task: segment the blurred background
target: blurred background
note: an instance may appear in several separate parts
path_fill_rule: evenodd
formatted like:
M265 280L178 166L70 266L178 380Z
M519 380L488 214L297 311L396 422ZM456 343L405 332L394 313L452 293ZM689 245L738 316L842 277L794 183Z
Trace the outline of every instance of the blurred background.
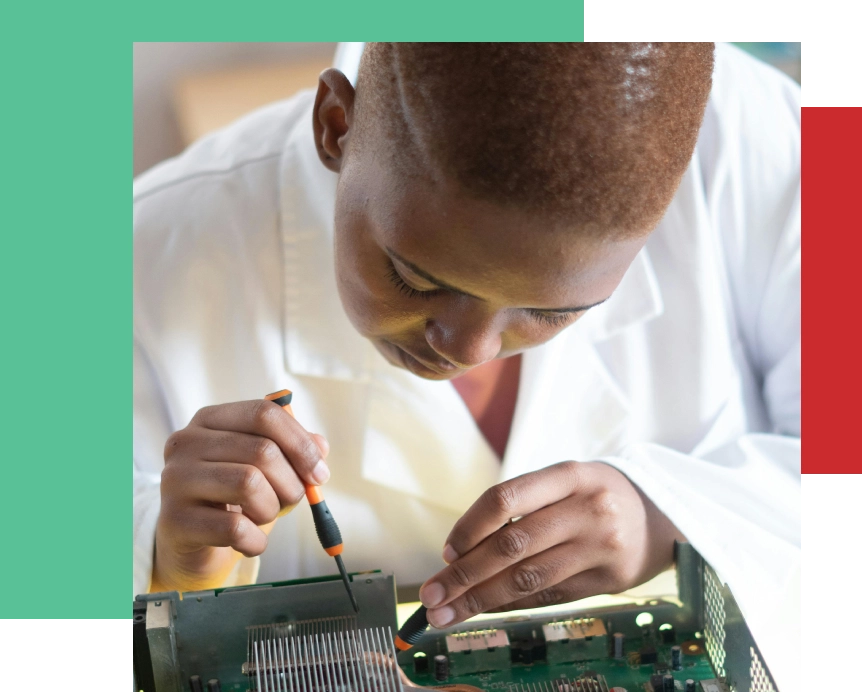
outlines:
M302 89L316 87L318 73L332 64L336 43L196 43L146 42L133 45L134 176L162 161L176 155L198 138L265 104L291 96ZM801 43L737 43L738 46L800 81Z

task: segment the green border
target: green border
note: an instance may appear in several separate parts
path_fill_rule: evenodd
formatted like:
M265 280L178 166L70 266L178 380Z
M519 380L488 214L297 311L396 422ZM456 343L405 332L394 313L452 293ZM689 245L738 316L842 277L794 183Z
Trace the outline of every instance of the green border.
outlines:
M5 520L0 600L0 618L127 618L131 616L131 365L132 301L131 297L132 45L134 40L257 41L331 41L340 39L459 40L583 40L583 2L439 2L427 5L400 2L295 4L279 2L20 3L4 8L2 52L4 76L2 170L0 282L3 298L3 400L2 495Z

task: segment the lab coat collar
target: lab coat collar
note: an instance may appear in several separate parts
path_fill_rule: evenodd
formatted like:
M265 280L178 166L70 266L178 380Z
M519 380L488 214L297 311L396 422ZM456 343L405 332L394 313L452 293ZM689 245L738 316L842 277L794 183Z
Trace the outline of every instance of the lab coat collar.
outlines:
M280 169L280 222L282 239L285 367L292 374L352 381L366 381L369 377L373 346L354 329L343 308L338 294L334 262L334 215L337 175L324 167L317 156L311 128L311 111L314 94L308 93L307 117L302 117L290 136L283 152Z

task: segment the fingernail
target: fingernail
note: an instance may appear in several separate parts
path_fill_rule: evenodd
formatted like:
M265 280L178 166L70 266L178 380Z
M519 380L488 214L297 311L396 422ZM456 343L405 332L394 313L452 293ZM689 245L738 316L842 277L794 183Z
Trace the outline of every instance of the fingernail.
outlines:
M442 602L445 596L445 589L439 582L429 582L422 587L419 594L421 602L428 608L432 608Z
M312 472L312 476L317 483L322 485L328 481L330 477L330 472L327 466L323 460L322 460L317 463Z
M435 627L440 628L447 626L455 617L455 612L453 608L449 606L445 606L438 609L427 611L427 617L430 624Z
M459 556L457 552L454 550L450 544L446 544L443 550L442 556L444 561L448 564L457 560Z

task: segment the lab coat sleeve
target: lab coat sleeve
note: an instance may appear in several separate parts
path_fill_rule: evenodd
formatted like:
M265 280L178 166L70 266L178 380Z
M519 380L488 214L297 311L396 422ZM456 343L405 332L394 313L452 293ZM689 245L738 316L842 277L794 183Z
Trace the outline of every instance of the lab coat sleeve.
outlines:
M138 338L134 342L133 424L133 595L146 593L150 590L155 542L155 534L160 508L160 488L161 472L164 466L163 455L164 445L174 428L152 364ZM241 558L223 586L250 585L256 581L261 558Z
M700 153L707 203L724 260L728 292L744 356L761 382L761 396L769 421L769 431L748 434L684 454L655 444L633 444L606 461L627 475L676 525L730 587L781 690L795 688L795 667L798 662L801 480L800 403L800 163L799 90L794 84L766 72L767 67L742 65L744 87L718 93L704 124L712 143Z

